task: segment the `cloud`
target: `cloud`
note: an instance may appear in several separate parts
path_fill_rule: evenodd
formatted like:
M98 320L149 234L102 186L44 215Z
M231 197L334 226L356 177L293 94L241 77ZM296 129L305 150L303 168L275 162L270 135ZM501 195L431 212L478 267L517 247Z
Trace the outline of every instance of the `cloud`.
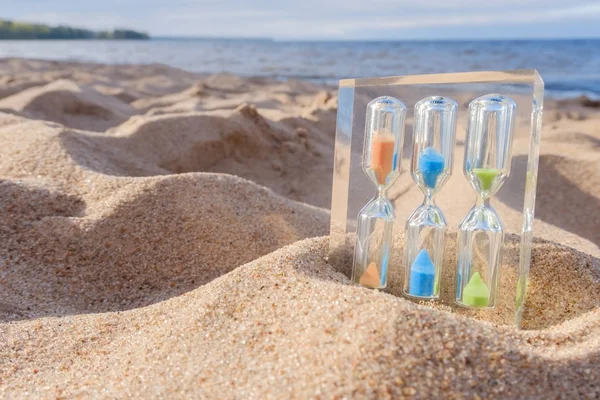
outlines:
M462 8L455 2L434 0L429 2L442 7L441 11L406 1L376 0L365 2L332 0L318 4L315 0L304 0L301 5L294 8L284 7L277 9L265 8L265 4L259 1L253 3L251 8L240 7L224 13L219 7L213 8L190 7L184 10L175 8L159 16L163 21L170 22L183 34L191 34L201 31L203 35L222 36L265 36L283 39L314 38L364 38L366 31L372 38L379 32L388 34L391 30L400 34L415 28L435 28L441 32L446 27L470 27L473 33L483 26L506 25L530 25L533 32L536 24L554 21L565 21L590 20L600 15L600 6L593 4L576 4L565 8L564 2L507 0L501 3L470 1L472 8ZM346 7L335 10L336 3L344 3ZM175 33L170 28L167 34Z
M402 19L387 16L366 18L353 18L334 22L342 32L355 32L365 28L386 30L391 29L407 29L417 27L438 27L460 25L477 26L499 24L515 24L572 19L579 17L590 19L600 16L600 5L593 6L538 10L534 13L518 13L511 11L488 13L480 13L440 14L428 16L420 16Z
M529 32L530 36L538 35L536 27L559 21L563 29L571 24L579 33L584 25L590 27L590 35L600 36L600 16L600 5L596 2L573 0L567 3L562 0L505 0L498 2L475 0L433 0L417 2L413 0L303 0L299 1L245 0L105 0L98 2L62 0L5 0L2 13L7 17L54 24L67 24L98 29L126 27L148 31L153 35L199 36L272 37L280 39L304 39L391 38L407 37L432 27L442 37L458 28L467 36L478 34L481 27L508 26L521 27L520 32ZM556 36L567 36L571 33L567 30L554 32Z

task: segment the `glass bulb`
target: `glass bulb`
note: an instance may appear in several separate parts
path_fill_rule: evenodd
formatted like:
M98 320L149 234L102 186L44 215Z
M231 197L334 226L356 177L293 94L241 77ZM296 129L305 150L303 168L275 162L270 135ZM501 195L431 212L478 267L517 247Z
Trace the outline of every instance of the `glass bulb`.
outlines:
M491 94L474 99L469 106L469 123L465 147L464 174L477 194L476 203L459 225L458 242L458 266L456 302L460 305L473 308L490 308L495 306L497 286L502 258L502 250L504 242L504 227L497 213L491 205L491 197L496 194L510 174L511 152L516 104L511 98L497 94Z
M386 197L386 190L397 176L399 172L404 129L404 121L407 107L397 99L388 96L376 98L367 105L365 137L362 166L364 171L378 190L377 194L359 213L357 220L357 236L352 274L352 281L372 288L385 288L387 284L387 272L393 238L393 222L395 218L393 206Z
M404 255L405 274L404 295L422 299L435 299L439 297L440 282L447 223L441 210L435 203L434 198L450 176L452 171L458 104L452 99L439 96L433 96L421 100L415 106L415 125L413 137L413 148L411 168L412 178L424 193L423 203L411 214L406 223L406 239Z

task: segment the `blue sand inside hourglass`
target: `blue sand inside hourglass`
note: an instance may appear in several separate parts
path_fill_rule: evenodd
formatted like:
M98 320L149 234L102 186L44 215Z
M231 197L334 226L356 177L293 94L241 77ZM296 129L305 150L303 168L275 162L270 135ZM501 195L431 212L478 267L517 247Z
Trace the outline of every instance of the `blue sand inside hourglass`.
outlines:
M427 187L431 188L435 188L437 181L438 176L443 172L445 163L443 155L431 147L426 147L423 151L419 159L419 168L423 176L423 179Z
M424 248L418 254L412 265L410 277L409 293L414 296L427 297L432 296L434 291L435 271L435 267L428 253Z

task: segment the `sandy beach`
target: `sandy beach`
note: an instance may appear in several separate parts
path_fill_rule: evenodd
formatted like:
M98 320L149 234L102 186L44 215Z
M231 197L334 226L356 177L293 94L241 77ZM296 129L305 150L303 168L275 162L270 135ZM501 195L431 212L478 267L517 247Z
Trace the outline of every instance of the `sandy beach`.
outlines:
M161 65L106 65L3 58L0 67L0 398L8 398L359 398L600 398L600 103L585 100L545 101L527 321L523 330L413 303L394 294L353 286L345 270L337 270L327 262L332 170L337 101L336 88L300 81L281 82L270 78L244 78L233 75L201 75Z

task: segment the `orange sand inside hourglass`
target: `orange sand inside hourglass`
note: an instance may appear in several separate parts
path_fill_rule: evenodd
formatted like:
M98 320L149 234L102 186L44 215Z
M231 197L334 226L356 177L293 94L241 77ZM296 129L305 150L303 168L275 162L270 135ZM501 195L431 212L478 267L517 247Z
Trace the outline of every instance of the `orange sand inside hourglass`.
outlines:
M367 269L361 277L359 281L360 284L366 286L374 288L380 287L381 283L381 279L378 271L377 266L373 261L368 265Z
M376 136L371 145L371 156L370 165L376 174L378 182L381 185L385 184L387 177L393 169L395 142L394 138L390 137L380 138Z

